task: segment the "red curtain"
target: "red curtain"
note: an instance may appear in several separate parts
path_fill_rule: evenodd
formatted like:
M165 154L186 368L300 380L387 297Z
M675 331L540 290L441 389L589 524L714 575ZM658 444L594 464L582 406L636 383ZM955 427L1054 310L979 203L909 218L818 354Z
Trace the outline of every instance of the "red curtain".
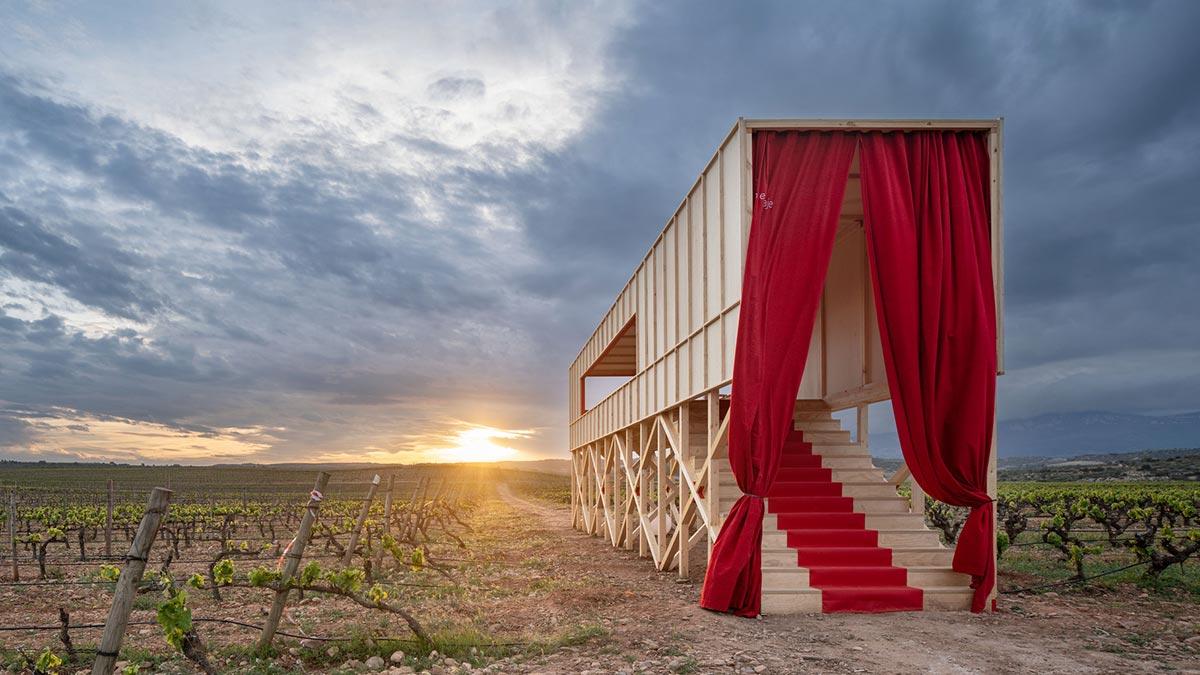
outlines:
M856 138L848 133L756 132L754 136L754 207L746 257L735 358L728 438L730 464L743 495L734 505L713 547L701 597L701 607L753 618L761 609L761 545L764 498L775 479L784 443L792 427L794 405L809 350L810 340L831 253Z
M958 540L952 568L972 576L975 590L972 611L981 612L995 583L994 536L994 506L986 491L993 429L996 368L996 331L989 224L989 160L985 137L980 133L924 131L908 133L867 133L861 139L861 173L866 236L886 368L898 434L905 460L918 484L937 501L972 508Z

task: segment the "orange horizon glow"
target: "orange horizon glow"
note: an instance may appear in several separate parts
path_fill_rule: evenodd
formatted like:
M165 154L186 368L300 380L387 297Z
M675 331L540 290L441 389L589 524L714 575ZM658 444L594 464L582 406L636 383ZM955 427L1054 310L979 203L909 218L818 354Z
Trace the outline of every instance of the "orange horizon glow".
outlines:
M19 417L38 437L14 458L30 461L153 463L197 465L225 462L271 463L300 461L315 462L403 464L432 463L478 463L535 460L543 458L523 447L539 434L539 429L507 429L450 418L434 422L426 432L391 436L388 443L367 443L301 457L279 456L272 452L274 446L284 441L282 427L249 427L191 428L112 416L102 417L66 408L55 408L56 416L29 416Z

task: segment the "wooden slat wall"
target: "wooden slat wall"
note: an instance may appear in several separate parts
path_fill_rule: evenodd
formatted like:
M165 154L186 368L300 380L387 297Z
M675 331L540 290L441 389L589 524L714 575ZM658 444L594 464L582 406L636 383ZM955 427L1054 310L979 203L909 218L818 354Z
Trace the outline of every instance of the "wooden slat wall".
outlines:
M740 301L743 253L748 223L745 177L748 172L747 133L740 121L729 133L569 370L570 442L574 449L728 382L732 373L733 346L737 328L737 306ZM583 414L579 380L634 313L637 318L637 375Z

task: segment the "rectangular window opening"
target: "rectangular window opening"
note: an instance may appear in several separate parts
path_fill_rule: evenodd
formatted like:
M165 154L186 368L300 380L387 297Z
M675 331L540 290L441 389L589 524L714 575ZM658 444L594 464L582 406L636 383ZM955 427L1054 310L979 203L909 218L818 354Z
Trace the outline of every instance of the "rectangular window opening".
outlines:
M637 335L636 316L633 316L579 380L580 391L581 414L588 411L631 379L637 372Z

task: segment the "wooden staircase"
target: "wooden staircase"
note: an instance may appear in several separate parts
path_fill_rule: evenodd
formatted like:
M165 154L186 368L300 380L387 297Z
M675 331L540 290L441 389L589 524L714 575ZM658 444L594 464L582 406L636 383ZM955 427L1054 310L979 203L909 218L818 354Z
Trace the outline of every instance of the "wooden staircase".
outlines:
M972 595L968 576L950 570L953 549L942 546L938 534L926 527L923 514L910 513L908 502L873 464L865 445L854 443L823 401L797 401L792 432L775 485L768 496L762 546L763 612L770 614L849 611L969 610ZM721 462L719 510L723 518L741 494L726 462Z

